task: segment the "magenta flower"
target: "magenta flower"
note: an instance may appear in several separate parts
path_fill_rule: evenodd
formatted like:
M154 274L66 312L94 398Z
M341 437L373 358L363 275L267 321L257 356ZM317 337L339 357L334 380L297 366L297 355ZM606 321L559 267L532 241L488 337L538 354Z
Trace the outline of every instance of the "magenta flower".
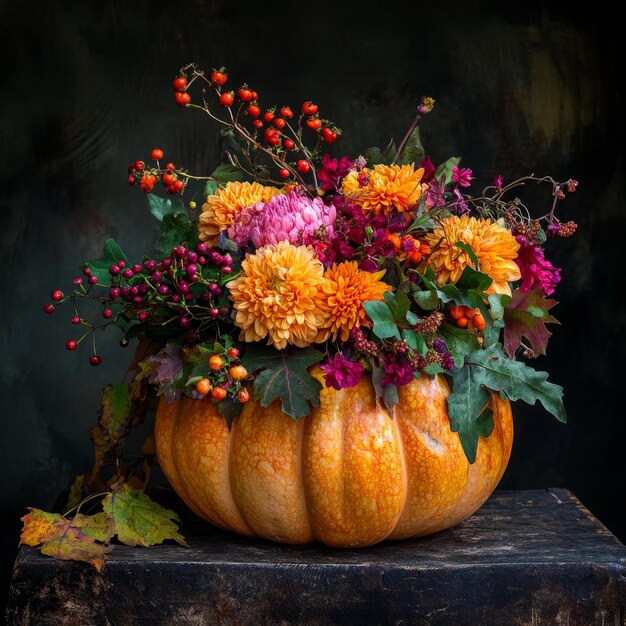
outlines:
M332 387L338 390L354 386L362 379L363 373L363 365L359 362L354 362L346 359L342 353L338 353L333 357L329 357L328 362L319 367L325 372L324 380L327 387Z
M320 198L310 199L293 191L287 194L278 194L265 203L259 202L241 211L235 224L227 230L229 237L239 245L246 245L250 240L256 248L286 240L295 245L308 244L317 237L316 231L325 231L326 238L333 237L333 227L336 217L336 208L332 205L325 205Z
M560 274L561 268L555 268L549 261L545 259L543 252L540 247L530 243L524 236L517 236L516 239L520 245L518 252L518 256L515 261L520 269L522 277L522 281L519 288L521 292L529 292L534 289L542 290L545 295L550 295L554 292L556 284L561 280Z
M468 187L471 185L471 181L475 178L472 175L472 170L468 168L460 168L456 166L453 166L452 171L452 182L456 183L462 187Z
M453 193L455 198L453 204L450 208L451 211L457 215L460 216L464 214L469 213L470 210L465 198L460 191L458 187L454 188Z
M441 207L445 206L445 179L443 176L439 182L437 179L432 179L429 184L425 205L427 210L434 207Z
M401 354L387 353L381 361L381 364L385 374L381 382L382 386L394 385L398 387L410 383L414 377L414 372L407 358Z
M422 182L426 183L430 181L433 177L435 173L436 169L431 160L430 156L426 156L425 158L421 160L419 164L419 168L424 168L424 173L422 177Z
M503 185L503 176L499 174L494 179L492 183L492 184L498 191L502 189Z
M333 158L326 154L322 156L322 166L317 173L318 180L322 189L326 191L337 191L341 180L353 169L354 164L352 160L344 156L340 160Z

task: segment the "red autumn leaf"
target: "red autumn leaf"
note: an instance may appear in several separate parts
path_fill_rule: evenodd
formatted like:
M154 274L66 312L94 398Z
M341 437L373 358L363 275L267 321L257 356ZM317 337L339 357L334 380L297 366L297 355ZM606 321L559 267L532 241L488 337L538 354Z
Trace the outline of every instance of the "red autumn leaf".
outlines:
M91 516L77 515L72 519L65 518L61 515L30 508L30 513L22 517L23 527L20 543L33 547L39 547L42 553L62 560L80 560L91 564L99 571L103 569L106 556L113 549L95 541L108 543L113 533L113 527L111 519L102 512Z
M513 357L524 337L530 345L536 357L546 353L547 343L551 334L546 327L546 323L560 323L548 311L556 304L556 300L544 298L542 293L537 291L524 292L514 291L511 302L505 310L504 317L504 347L508 356Z

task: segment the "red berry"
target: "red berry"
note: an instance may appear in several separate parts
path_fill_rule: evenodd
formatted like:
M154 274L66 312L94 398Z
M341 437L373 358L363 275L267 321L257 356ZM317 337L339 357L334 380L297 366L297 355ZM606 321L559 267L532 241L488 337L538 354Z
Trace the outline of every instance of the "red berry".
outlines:
M73 316L71 320L72 324L76 325L81 323L81 318L78 316Z
M318 106L312 102L311 101L307 101L302 105L301 109L303 114L308 115L313 115L317 113L318 111Z
M284 168L279 170L279 176L284 179L288 178L290 175L290 173L288 169Z
M178 193L182 191L184 187L184 182L181 180L177 180L173 183L172 187L176 193Z
M221 70L213 70L211 74L210 80L214 85L219 86L223 85L227 80L227 74Z
M226 390L224 388L220 387L216 387L212 389L211 394L212 398L213 398L219 401L225 398L227 394Z
M263 127L263 123L261 120L257 119L253 121L253 125L255 127L253 128L260 129Z
M162 176L162 181L164 185L169 186L173 184L176 180L176 176L172 172L168 170L168 171L164 172Z
M52 291L51 296L52 300L59 302L63 297L63 295L62 291L61 291L57 289L57 290Z
M82 271L84 275L89 276L91 275L91 271L89 267L87 266L85 266Z
M88 282L93 285L93 284L97 284L98 281L98 277L94 275L93 275L89 277Z
M186 92L176 92L175 95L175 101L178 106L182 108L189 104L191 100L191 96Z
M231 90L231 92L226 92L221 94L219 98L219 102L222 106L229 107L233 104L234 100L234 94Z
M291 150L295 148L295 144L294 141L288 138L285 138L283 141L283 145L287 150Z
M154 148L151 152L151 160L156 161L163 159L164 154L162 150L158 148Z
M269 123L274 119L275 115L274 111L272 110L268 110L264 113L263 117L263 121L267 123Z
M246 87L241 87L237 92L237 97L243 102L248 102L252 100L253 92L249 89Z
M324 127L321 132L321 136L322 140L328 143L333 143L337 138L337 133L329 127Z
M310 170L310 164L308 161L304 160L299 160L296 165L299 172L305 174Z
M258 97L258 93L256 91L252 90L252 99L253 101L257 101L259 96Z
M259 116L261 111L259 106L254 104L250 104L246 109L246 115L250 117L255 118Z
M318 118L314 118L307 119L306 124L310 129L315 130L319 130L319 129L322 125L322 121Z
M176 168L174 164L170 162L166 165L166 169L170 171L174 171Z
M276 129L270 128L265 130L264 137L265 143L270 146L274 147L280 145L280 131Z
M54 305L49 303L48 303L44 305L43 309L46 314L52 314L55 309Z
M293 118L293 111L288 107L282 107L280 110L280 115L284 118L289 119Z
M229 356L232 358L237 358L239 355L240 354L239 349L235 348L230 348L227 352L228 356Z
M127 180L129 185L134 185L135 183L135 178L133 174L129 175Z
M143 192L148 193L152 191L157 181L156 175L149 174L142 177L139 182L139 187Z
M89 358L89 364L93 366L97 366L101 364L102 362L102 357L98 355L94 355Z
M71 351L75 349L76 349L77 345L78 345L76 341L72 339L71 339L66 342L65 346L67 350Z
M278 129L282 129L285 127L286 123L284 119L280 117L275 117L272 121L273 126Z
M105 308L102 314L105 319L109 319L112 318L113 314L113 311L109 308Z
M172 85L174 90L177 91L183 91L187 85L187 79L184 77L180 76L173 81Z
M145 167L145 163L143 161L139 160L138 160L134 162L133 166L136 171L143 171Z

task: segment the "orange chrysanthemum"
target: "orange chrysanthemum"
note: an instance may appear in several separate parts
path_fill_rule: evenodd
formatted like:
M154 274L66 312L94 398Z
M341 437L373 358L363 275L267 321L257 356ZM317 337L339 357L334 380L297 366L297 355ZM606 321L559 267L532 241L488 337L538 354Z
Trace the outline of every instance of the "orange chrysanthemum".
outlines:
M415 170L413 165L386 165L380 164L371 169L364 169L359 172L355 171L349 173L343 180L342 191L349 199L363 207L366 212L372 212L376 214L388 214L394 209L401 212L412 210L418 202L426 185L420 184L424 172L422 168Z
M294 246L285 240L275 245L269 245L258 249L255 254L248 254L243 262L241 275L227 284L236 312L235 324L241 329L240 339L247 342L259 341L267 337L269 345L273 345L278 349L284 349L289 343L303 348L314 342L320 328L326 325L327 316L321 309L321 286L324 281L323 267L311 248L306 246Z
M265 186L258 183L240 182L227 182L224 187L216 190L215 194L208 196L207 201L202 207L203 211L199 217L198 229L200 239L207 242L211 245L217 245L219 233L233 225L237 216L241 210L251 206L257 202L265 202L280 192L278 188Z
M317 338L318 342L325 341L330 335L335 341L339 335L341 340L346 341L352 328L368 324L369 320L362 303L372 300L382 300L385 292L391 290L390 286L380 280L386 271L370 273L359 269L356 262L343 262L334 265L326 271L324 282L321 289L321 307L328 317L325 325L320 331Z
M517 256L519 244L509 230L490 220L465 216L448 216L426 238L432 251L428 261L435 273L438 284L455 283L460 277L466 266L473 264L469 254L454 244L462 242L471 247L479 261L480 271L490 276L494 280L486 293L498 293L512 295L509 283L520 279L520 270L514 260Z

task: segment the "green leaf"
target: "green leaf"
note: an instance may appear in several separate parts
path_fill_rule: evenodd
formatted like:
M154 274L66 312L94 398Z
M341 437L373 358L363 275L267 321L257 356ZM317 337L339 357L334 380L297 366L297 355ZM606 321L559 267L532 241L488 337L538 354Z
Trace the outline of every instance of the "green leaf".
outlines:
M501 320L504 315L505 309L511 302L511 297L507 294L489 294L488 299L489 304L490 308L491 316L494 320Z
M114 526L114 531L120 541L129 546L134 546L138 545L147 546L159 544L166 540L173 540L182 545L187 545L184 539L178 532L178 527L176 523L179 519L176 513L161 506L149 498L143 491L131 488L127 483L122 483L115 491L108 494L104 499L102 504L104 512L111 518Z
M210 177L219 183L225 183L233 181L241 181L245 178L243 172L235 166L230 164L221 164L215 169Z
M420 318L414 313L412 311L408 311L405 318L407 323L411 325L416 325L420 320Z
M402 338L413 350L417 351L419 355L424 356L428 349L423 336L410 329L402 329Z
M445 183L446 185L450 183L452 175L452 169L454 166L458 166L461 160L461 157L451 157L443 163L438 166L435 172L434 176L438 181L445 175Z
M427 291L418 291L413 294L413 298L419 307L427 311L435 309L439 306L440 301L438 295L437 290L429 290Z
M368 148L365 152L365 156L368 166L372 167L379 164L391 165L397 154L395 143L392 139L383 151L376 147Z
M383 387L382 380L386 374L380 366L374 366L372 370L372 383L374 387L377 400L381 400L392 416L393 416L393 408L399 402L398 389L395 385L388 385Z
M394 293L389 291L384 293L384 300L392 314L395 321L405 321L406 316L410 306L410 302L408 296L404 293L397 291Z
M218 403L217 406L218 413L223 416L229 429L230 429L235 418L241 414L244 405L236 399L228 397Z
M88 261L86 264L91 270L94 275L104 278L105 273L108 276L109 267L121 260L126 262L128 261L124 253L116 242L112 239L107 239L104 244L102 256L98 259Z
M207 180L204 187L203 194L206 197L213 195L214 195L218 187L217 182L213 180Z
M434 221L431 215L423 211L423 206L420 202L420 207L416 213L415 219L411 225L407 228L406 232L408 233L414 230L428 230L434 228Z
M475 290L483 292L490 287L494 280L489 276L468 266L466 266L457 282L455 284L458 289L463 290Z
M246 347L246 353L242 359L242 363L250 373L262 370L257 376L254 384L255 390L255 397L263 407L267 407L275 400L280 398L282 403L282 410L296 420L310 413L310 403L314 406L319 406L319 396L322 386L319 381L312 377L307 371L310 366L322 360L323 354L319 351L311 348L283 350L279 351L273 348L259 344L253 344Z
M475 334L464 329L452 325L448 323L443 323L439 330L439 333L446 343L448 349L453 356L456 368L461 368L467 355L479 349L480 345Z
M400 338L400 334L395 321L393 313L385 302L377 301L369 301L362 304L373 323L373 331L375 335L382 339L393 337Z
M105 439L111 448L115 447L121 442L129 428L129 422L131 414L132 404L130 390L130 386L126 384L109 385L104 388L99 415L99 425Z
M414 164L416 168L425 155L425 151L421 143L419 127L416 125L409 136L406 143L401 156L400 161L401 164Z
M493 419L492 412L485 413L486 405L490 398L490 393L482 387L476 378L474 369L470 367L464 367L452 370L449 373L453 381L453 392L448 396L447 404L452 432L458 432L463 449L470 464L475 462L479 436L487 437L493 430Z
M476 269L480 269L480 264L479 260L474 251L470 245L461 241L459 241L454 244L454 246L462 250L467 253L471 260L474 264ZM466 266L466 269L470 267Z
M147 195L147 196L151 214L161 223L166 215L186 214L185 208L181 200L176 198L175 202L168 198L163 198L151 193Z
M195 246L198 241L198 235L196 226L190 221L185 214L166 214L163 219L161 228L162 232L162 236L156 241L156 248L162 252L169 253L172 248L182 243L186 243L190 247Z

